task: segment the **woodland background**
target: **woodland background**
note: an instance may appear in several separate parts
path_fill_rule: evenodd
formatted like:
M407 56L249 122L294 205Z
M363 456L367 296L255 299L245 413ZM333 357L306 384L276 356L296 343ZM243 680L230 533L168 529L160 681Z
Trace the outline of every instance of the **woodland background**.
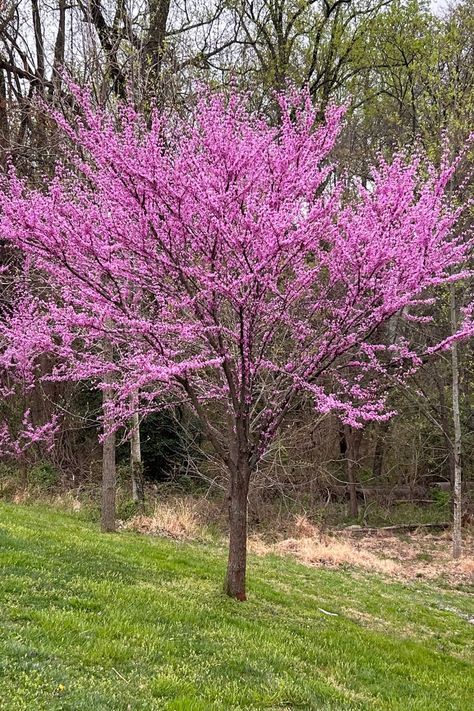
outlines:
M0 5L0 170L7 171L10 163L36 187L48 179L64 140L37 100L53 104L68 115L74 109L62 77L65 69L77 83L92 91L97 102L114 110L119 99L128 96L146 114L154 104L186 112L202 82L223 89L245 89L257 109L279 121L274 94L290 84L308 88L321 116L330 102L347 102L349 107L336 153L337 162L349 175L367 179L369 167L379 153L389 157L400 147L412 152L421 146L436 162L447 139L453 154L463 147L474 123L474 1L465 0L443 10L418 1L379 0L226 0L213 2L160 0L78 0L7 0ZM449 350L426 363L407 388L393 387L390 404L398 413L392 420L355 430L340 423L334 416L317 416L310 406L300 408L286 421L252 484L251 521L255 524L268 517L267 506L306 512L316 520L372 522L448 521L455 460L453 388L459 391L465 523L469 523L474 441L473 397L474 367L472 342L459 344L454 360ZM0 473L0 492L10 496L27 487L94 494L100 485L102 453L98 438L101 395L91 386L38 382L38 386L3 407L2 415L19 424L26 406L30 407L35 426L48 421L57 402L64 413L59 439L51 452L40 443L27 450L20 464L4 459ZM149 416L140 423L140 443L136 435L130 463L130 442L118 432L116 453L122 492L118 516L125 518L140 508L140 485L132 490L131 469L137 485L143 474L148 501L165 489L219 497L226 487L225 477L196 421L187 411L179 409ZM428 330L418 323L391 326L407 329L422 347L441 340L451 334L464 304L471 302L470 285L465 283L445 298ZM463 175L463 199L472 198L473 181ZM2 246L2 262L14 257ZM45 357L40 369L45 372L52 366Z

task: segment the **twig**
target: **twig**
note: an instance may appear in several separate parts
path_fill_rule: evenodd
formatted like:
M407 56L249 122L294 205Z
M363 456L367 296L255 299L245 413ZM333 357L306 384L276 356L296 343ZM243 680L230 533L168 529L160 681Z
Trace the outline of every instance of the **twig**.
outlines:
M339 530L357 534L367 534L380 532L402 530L413 531L422 528L449 528L452 524L449 522L441 522L439 523L422 523L402 524L378 527L349 526Z
M128 684L130 683L124 676L113 667L112 666L112 671L114 671L117 675L120 678Z

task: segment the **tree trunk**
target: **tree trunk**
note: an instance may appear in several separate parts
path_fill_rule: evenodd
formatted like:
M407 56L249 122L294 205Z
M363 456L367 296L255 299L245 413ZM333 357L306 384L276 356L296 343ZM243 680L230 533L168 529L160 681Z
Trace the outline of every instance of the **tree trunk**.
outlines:
M439 422L441 426L442 432L447 454L448 473L451 486L454 490L455 469L454 456L454 448L450 436L451 432L451 428L445 394L445 383L442 379L438 377L435 370L435 377L437 385L439 397Z
M453 414L454 436L454 471L453 494L453 558L460 558L462 551L462 477L461 454L461 429L459 395L459 368L457 343L454 341L451 348L452 362L452 392ZM457 329L457 315L456 304L455 285L451 283L451 324L453 335Z
M145 70L148 75L148 79L151 79L151 83L155 88L160 77L166 37L166 31L171 4L170 0L151 0L149 7L149 26L145 42L145 66Z
M378 480L381 479L383 471L383 465L386 443L386 437L388 433L390 425L390 420L388 420L379 424L376 442L374 450L372 471L374 478Z
M5 75L2 68L0 70L0 164L3 168L7 168L7 156L10 145L9 126L9 120L7 100L7 93Z
M357 495L357 482L354 475L354 462L348 458L347 467L348 471L349 487L349 513L352 518L357 518L359 514L359 511Z
M44 81L45 75L45 57L43 35L39 4L38 0L31 0L34 36L36 52L36 69L39 80ZM41 92L44 87L41 86Z
M145 498L144 491L143 467L141 453L140 432L139 413L135 411L132 417L131 438L131 458L130 458L132 482L132 497L134 502L138 504L140 511L144 511L144 502Z
M101 519L101 528L102 532L111 532L115 530L116 498L116 473L115 454L116 440L115 433L107 435L103 442L102 475L102 496Z
M102 532L111 532L115 530L116 503L116 463L115 459L116 439L115 433L110 433L105 436L103 443L102 464L102 495L101 518L101 528ZM106 432L110 423L108 418L106 406L113 396L113 389L111 386L112 379L108 374L105 379L107 386L103 390L103 402L104 428ZM106 343L103 347L108 349L109 345Z
M52 83L50 90L51 95L55 92L59 94L61 86L61 72L64 65L66 34L66 0L58 0L58 8L59 12L58 27L54 48Z
M241 601L246 600L246 563L247 541L247 501L249 485L250 472L247 464L243 464L230 474L229 511L229 547L227 571L224 586L224 592L229 596Z
M357 495L357 487L358 481L356 472L358 468L359 452L360 443L362 438L362 430L355 430L351 427L345 424L344 429L344 436L346 444L346 450L345 452L348 482L349 500L349 512L351 517L357 518L359 514L359 509Z

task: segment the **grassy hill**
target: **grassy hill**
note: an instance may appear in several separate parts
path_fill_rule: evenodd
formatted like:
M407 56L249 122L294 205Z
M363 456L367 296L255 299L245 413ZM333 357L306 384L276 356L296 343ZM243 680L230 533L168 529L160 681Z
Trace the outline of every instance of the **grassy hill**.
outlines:
M474 596L467 590L450 590L431 583L403 584L349 569L337 570L307 568L283 557L250 558L249 602L242 604L227 599L218 592L225 565L225 551L216 546L141 537L134 534L99 535L96 525L44 508L0 504L0 710L74 710L94 711L143 710L205 711L243 709L393 710L444 711L473 709L474 677Z

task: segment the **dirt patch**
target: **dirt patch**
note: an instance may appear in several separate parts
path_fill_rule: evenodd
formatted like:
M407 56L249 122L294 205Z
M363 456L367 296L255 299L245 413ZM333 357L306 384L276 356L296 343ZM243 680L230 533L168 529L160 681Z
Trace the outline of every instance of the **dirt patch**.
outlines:
M333 567L345 565L359 566L368 569L390 574L401 572L401 565L394 560L381 558L368 551L357 549L348 542L327 535L324 540L313 537L290 538L269 544L258 538L250 538L250 550L258 554L276 553L282 555L290 555L310 566L327 565Z
M404 577L418 577L430 579L444 577L452 583L461 583L474 584L474 536L465 533L463 547L463 556L457 560L452 559L452 541L450 532L446 531L440 534L416 532L401 536L393 535L388 536L381 533L370 535L363 542L364 549L378 556L382 555L401 561L402 573Z
M295 533L293 537L270 543L256 537L250 538L250 549L257 554L274 553L284 555L291 555L307 565L337 567L346 565L355 566L405 579L416 578L432 579L443 578L452 584L461 584L474 585L474 535L465 535L463 557L458 560L453 560L451 554L452 541L450 533L446 531L441 534L415 532L401 535L388 535L382 531L359 538L349 532L322 533L309 522L300 518L295 524ZM298 536L298 530L303 534Z

